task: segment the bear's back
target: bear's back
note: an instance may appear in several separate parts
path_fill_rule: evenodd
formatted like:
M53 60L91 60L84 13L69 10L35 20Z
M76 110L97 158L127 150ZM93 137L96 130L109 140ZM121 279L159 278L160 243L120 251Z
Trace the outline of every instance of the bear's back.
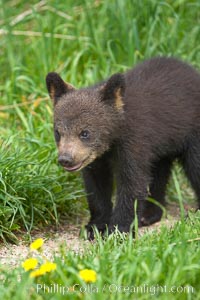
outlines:
M156 148L163 144L170 144L174 139L179 146L192 132L196 131L200 132L200 75L197 71L187 64L173 58L155 58L140 64L125 74L126 84L126 90L124 100L124 107L127 130L135 136L140 136L141 140L145 141L146 136L148 140L147 145L153 144Z
M174 58L158 57L146 61L138 65L134 68L125 73L126 83L126 92L129 94L133 94L136 92L147 94L156 94L177 95L175 96L184 95L188 95L189 91L193 95L195 94L199 96L200 90L200 73L195 70L194 68L187 64Z

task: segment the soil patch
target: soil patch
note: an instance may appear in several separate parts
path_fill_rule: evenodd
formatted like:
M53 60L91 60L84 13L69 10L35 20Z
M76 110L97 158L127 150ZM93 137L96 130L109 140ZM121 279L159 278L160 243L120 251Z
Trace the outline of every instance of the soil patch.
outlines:
M58 254L60 246L63 245L66 249L66 251L70 250L76 253L82 252L85 245L89 244L90 242L80 237L80 233L81 225L68 225L61 226L57 229L53 228L45 228L43 232L32 232L32 236L33 240L42 237L45 241L44 254L47 258L51 260L53 256ZM29 252L29 243L25 242L23 236L20 238L19 245L8 244L0 248L0 261L1 265L18 266L19 262L26 258ZM140 236L147 232L159 229L160 227L164 225L168 227L172 227L179 218L180 214L180 210L177 204L171 204L168 208L167 215L161 221L154 224L148 227L143 227L139 229L139 234ZM191 209L191 206L185 205L185 209L186 213Z

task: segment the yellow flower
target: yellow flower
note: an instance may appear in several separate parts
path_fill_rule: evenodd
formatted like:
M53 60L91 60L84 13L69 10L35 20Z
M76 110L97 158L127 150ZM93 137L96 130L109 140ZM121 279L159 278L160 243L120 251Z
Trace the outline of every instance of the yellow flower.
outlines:
M46 274L48 272L50 272L56 269L57 265L55 263L49 262L48 261L46 262L40 266L40 268L36 270L31 272L30 275L31 278L36 277Z
M38 263L38 260L35 258L28 258L30 259L26 259L22 264L22 267L26 270L24 271L28 271L34 269L35 269Z
M92 282L96 282L97 278L97 275L95 271L90 269L84 269L80 271L79 272L79 276L87 283Z
M32 250L36 250L40 249L43 245L44 241L42 238L39 238L37 239L33 242L30 244L30 249Z
M40 270L45 273L48 272L50 272L56 269L57 265L55 263L49 262L48 261L46 262L45 263L41 265Z
M32 278L40 276L44 274L45 273L42 273L40 269L36 269L38 270L35 270L30 273L30 277Z

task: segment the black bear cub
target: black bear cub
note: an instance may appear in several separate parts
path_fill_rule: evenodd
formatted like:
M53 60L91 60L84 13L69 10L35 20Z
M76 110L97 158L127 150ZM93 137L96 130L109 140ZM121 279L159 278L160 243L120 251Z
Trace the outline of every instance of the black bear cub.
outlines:
M176 158L181 162L200 203L200 74L190 66L176 59L160 57L148 60L123 74L115 74L108 79L94 86L77 90L71 85L63 81L58 74L53 72L48 74L46 80L48 91L54 104L54 132L59 154L58 161L68 172L82 170L91 217L87 227L89 238L93 238L93 226L103 233L107 227L110 233L116 227L122 232L128 232L134 219L134 202L137 198L137 214L139 226L148 225L160 220L162 213L160 207L147 200L148 195L163 205L166 187L170 174L172 163ZM113 209L111 200L114 180L116 183L116 203Z

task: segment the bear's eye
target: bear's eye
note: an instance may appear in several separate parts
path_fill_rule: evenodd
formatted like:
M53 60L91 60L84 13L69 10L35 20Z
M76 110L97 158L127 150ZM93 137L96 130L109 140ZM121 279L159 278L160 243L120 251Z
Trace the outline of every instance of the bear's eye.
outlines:
M54 133L55 139L57 143L60 141L60 134L57 129L56 131L55 129Z
M80 134L79 135L80 139L88 139L90 136L90 132L87 130L82 130Z

